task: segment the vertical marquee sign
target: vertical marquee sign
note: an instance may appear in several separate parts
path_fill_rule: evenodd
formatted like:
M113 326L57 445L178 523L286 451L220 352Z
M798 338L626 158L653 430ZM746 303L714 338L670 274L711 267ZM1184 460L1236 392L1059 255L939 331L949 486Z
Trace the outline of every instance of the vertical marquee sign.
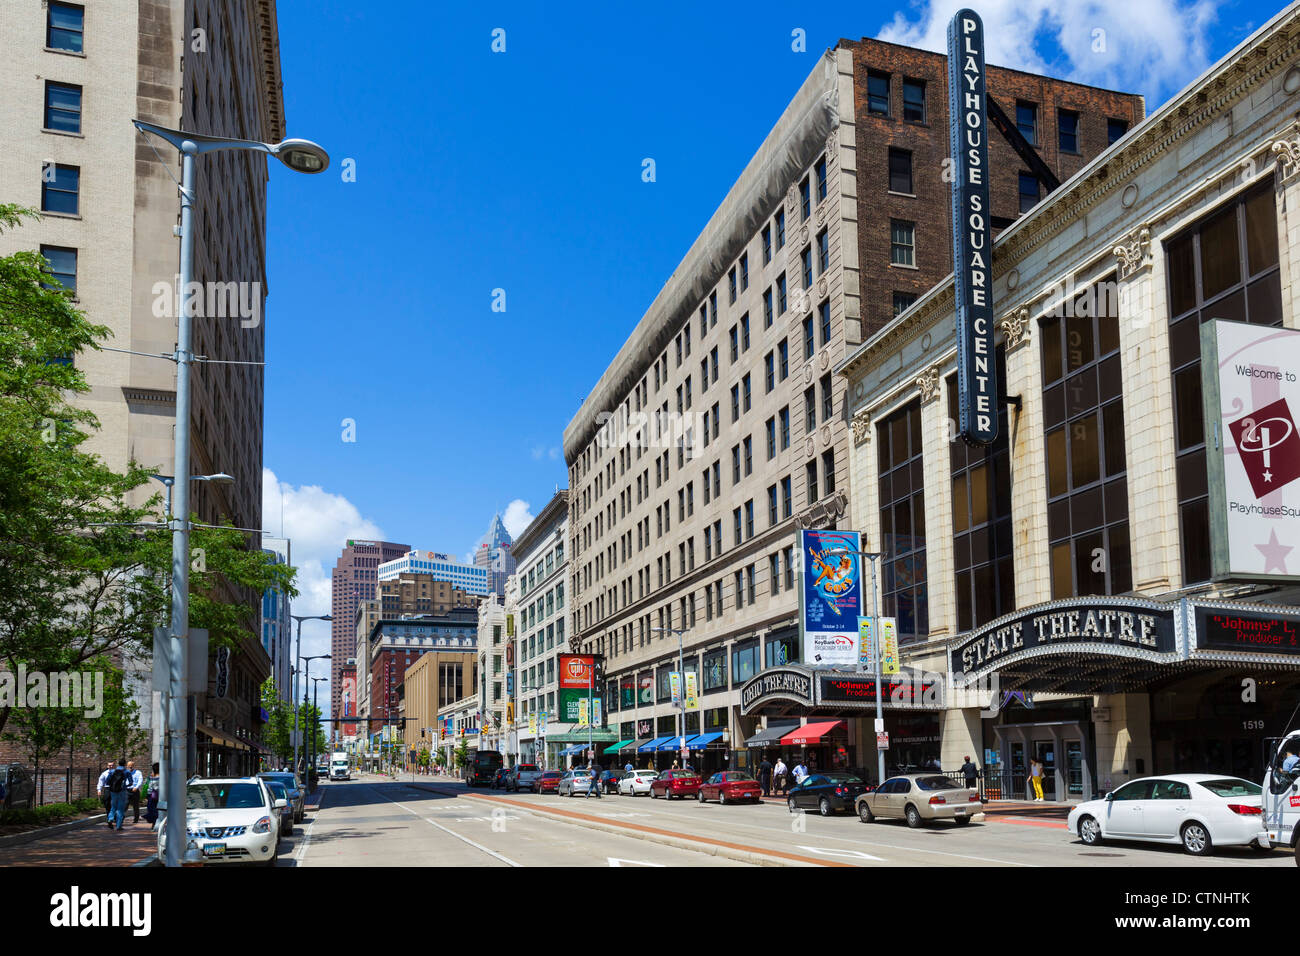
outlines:
M948 28L950 153L953 164L953 200L954 285L957 327L960 434L969 443L987 445L997 440L999 389L996 374L992 312L992 261L988 167L985 60L982 22L974 11L964 8L955 14Z

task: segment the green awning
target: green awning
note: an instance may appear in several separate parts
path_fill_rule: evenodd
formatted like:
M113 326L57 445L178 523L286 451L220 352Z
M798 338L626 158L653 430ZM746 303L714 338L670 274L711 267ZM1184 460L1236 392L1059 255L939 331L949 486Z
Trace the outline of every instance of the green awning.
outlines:
M633 742L630 738L629 740L622 740L608 747L603 751L605 754L618 753L621 749L623 747Z

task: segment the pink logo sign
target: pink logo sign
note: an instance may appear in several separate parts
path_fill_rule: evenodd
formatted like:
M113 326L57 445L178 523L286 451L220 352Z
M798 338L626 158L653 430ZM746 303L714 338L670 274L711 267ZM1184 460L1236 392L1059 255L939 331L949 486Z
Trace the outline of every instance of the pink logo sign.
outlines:
M1285 399L1279 399L1230 424L1229 427L1256 498L1260 498L1279 489L1300 477L1300 436Z

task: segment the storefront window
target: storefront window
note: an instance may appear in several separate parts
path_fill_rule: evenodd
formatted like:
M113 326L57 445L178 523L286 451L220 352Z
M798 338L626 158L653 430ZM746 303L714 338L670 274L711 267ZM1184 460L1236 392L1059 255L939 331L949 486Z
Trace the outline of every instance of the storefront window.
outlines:
M727 708L711 708L704 711L704 732L715 732L727 729Z
M1175 419L1176 465L1184 585L1210 579L1208 476L1205 456L1200 363L1200 324L1215 318L1269 326L1282 325L1281 295L1274 192L1271 177L1269 182L1195 225L1166 246L1170 317L1169 343Z
M621 678L620 686L621 696L621 705L623 709L632 709L636 705L635 692L635 680L634 675L626 675Z
M770 667L799 662L798 631L794 629L785 631L775 632L767 637L765 653L766 666Z
M732 664L733 680L735 684L740 685L752 678L759 671L761 664L759 657L759 646L756 639L734 647L732 654Z
M672 670L672 665L665 664L658 668L656 672L656 700L661 703L671 700L671 691L670 674Z
M1113 273L1062 305L1065 315L1043 319L1041 327L1045 435L1048 461L1048 525L1053 599L1090 594L1118 594L1132 588L1117 287Z
M882 421L877 428L880 484L881 546L886 555L882 562L882 612L897 619L899 640L904 643L922 639L928 635L928 601L926 581L925 512L921 432L921 405L919 398Z
M725 649L719 649L714 651L707 652L704 657L703 686L703 691L707 692L727 688L727 666Z
M951 472L957 621L959 631L967 631L984 624L1014 609L1014 576L1011 517L1008 423L1005 404L999 404L998 438L992 446L981 447L955 441L949 443ZM953 423L959 419L957 378L955 374L947 378L948 417ZM1005 381L1005 348L999 345L996 354L998 381Z

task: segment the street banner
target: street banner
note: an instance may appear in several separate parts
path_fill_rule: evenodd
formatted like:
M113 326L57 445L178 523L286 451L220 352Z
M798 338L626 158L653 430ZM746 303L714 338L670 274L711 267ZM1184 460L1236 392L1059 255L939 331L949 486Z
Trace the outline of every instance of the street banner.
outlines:
M529 733L532 737L537 735L537 714L535 712L529 714L528 725Z
M514 624L514 613L506 614L506 637L513 637L515 633Z
M859 663L858 620L861 613L862 592L860 551L861 541L859 532L805 530L799 532L800 553L803 557L802 586L800 590L800 625L805 664L813 666L855 666Z
M1295 541L1300 540L1300 436L1295 415L1300 411L1300 331L1217 319L1200 325L1206 458L1208 464L1211 560L1213 580L1300 580L1300 554L1293 553Z
M685 673L685 710L699 710L699 700L697 686L697 674L693 671L689 671Z
M595 726L602 726L602 719L601 700L598 698L591 698L591 705L592 724Z
M881 673L887 675L899 674L899 652L897 634L897 620L893 617L882 617L880 626L881 644Z
M589 699L584 697L579 699L578 704L578 718L576 722L577 726L584 727L589 726L588 715L588 711Z
M858 616L859 636L859 666L861 670L874 672L874 663L876 655L876 650L873 619L868 616Z
M670 672L669 676L672 702L675 706L681 702L681 676L679 672Z

